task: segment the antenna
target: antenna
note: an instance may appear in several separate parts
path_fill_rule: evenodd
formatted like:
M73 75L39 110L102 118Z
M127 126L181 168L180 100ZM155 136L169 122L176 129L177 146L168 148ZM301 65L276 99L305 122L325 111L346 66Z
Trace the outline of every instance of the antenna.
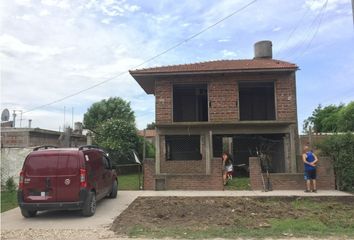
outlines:
M10 115L10 113L8 109L4 109L2 112L1 117L1 121L5 121L3 122L9 121Z

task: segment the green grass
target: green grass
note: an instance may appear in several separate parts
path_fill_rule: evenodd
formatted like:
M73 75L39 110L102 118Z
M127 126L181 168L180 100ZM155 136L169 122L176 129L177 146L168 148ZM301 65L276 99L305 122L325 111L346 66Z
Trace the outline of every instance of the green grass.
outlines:
M232 239L241 238L254 238L258 239L269 238L300 237L310 237L308 236L317 237L354 237L354 228L349 228L337 226L329 227L317 220L305 219L283 219L281 220L270 220L270 227L256 228L258 229L244 227L242 226L238 227L220 226L219 228L213 227L207 227L204 229L182 228L178 227L172 228L158 228L154 229L150 228L144 228L138 225L131 229L128 235L130 237L167 238L201 239L220 238Z
M118 182L119 182L118 186L119 190L139 190L139 178L138 174L131 174L127 175L119 175L118 178ZM142 182L142 174L140 177L140 181Z
M226 186L225 185L225 190L251 190L250 183L250 179L247 177L234 177L231 181L230 180Z
M2 191L1 194L1 213L14 208L18 206L17 201L17 192L15 191L11 192L7 191Z

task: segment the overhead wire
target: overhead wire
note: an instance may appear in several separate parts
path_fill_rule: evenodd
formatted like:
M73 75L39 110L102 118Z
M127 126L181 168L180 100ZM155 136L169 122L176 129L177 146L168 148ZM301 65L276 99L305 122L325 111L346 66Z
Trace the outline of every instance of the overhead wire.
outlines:
M295 54L299 52L294 50L293 49L292 54L290 54L288 58L293 58L294 60L292 61L294 61L301 57L306 53L308 49L311 45L317 34L321 25L321 24L324 14L323 14L325 9L327 8L328 0L326 0L324 4L322 6L318 13L309 26L309 30L308 30L306 35L303 41L301 41L301 46L303 46L308 39L309 39L306 46L300 53L301 54ZM317 21L318 21L318 23L314 31L313 32L313 27L314 27ZM312 38L308 38L308 37L312 31L313 33L311 37Z
M200 31L181 41L177 43L163 51L154 56L147 59L138 65L131 67L135 69L140 67L171 51L195 38L205 32L219 24L235 15L257 2L259 0L253 0L245 5L214 23L208 26ZM92 89L104 84L112 80L128 73L128 69L127 71L120 72L116 75L98 83L78 91L58 99L53 101L33 108L23 112L23 114L24 114L55 104L64 100L75 96Z
M322 7L320 11L319 17L319 21L314 33L304 50L296 57L294 58L295 60L293 61L295 61L302 57L307 51L311 45L313 41L317 35L317 34L319 30L324 16L327 8L328 2L328 0L326 0L325 4Z

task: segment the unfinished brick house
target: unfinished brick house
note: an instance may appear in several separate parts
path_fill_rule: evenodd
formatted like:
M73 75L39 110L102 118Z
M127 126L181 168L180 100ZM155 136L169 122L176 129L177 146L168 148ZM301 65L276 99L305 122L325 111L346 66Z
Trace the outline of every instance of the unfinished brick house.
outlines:
M272 43L268 41L262 41L255 44L255 58L245 60L225 60L133 70L129 72L148 94L154 94L156 99L156 160L147 160L144 165L144 189L169 190L175 189L196 190L223 190L221 156L226 143L228 151L232 154L234 165L249 164L249 158L253 155L264 139L272 143L272 171L276 173L293 173L297 172L296 157L298 148L296 90L295 72L299 68L295 64L278 60L272 59Z

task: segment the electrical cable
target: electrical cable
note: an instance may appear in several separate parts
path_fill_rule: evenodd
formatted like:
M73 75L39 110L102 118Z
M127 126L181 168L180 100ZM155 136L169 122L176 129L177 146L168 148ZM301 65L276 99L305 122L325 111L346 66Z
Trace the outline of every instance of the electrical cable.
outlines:
M323 17L324 17L327 8L328 2L328 0L326 0L325 4L323 6L320 11L319 18L319 22L316 29L314 33L304 50L296 57L294 59L295 62L305 54L311 45L317 34L321 25Z
M294 56L297 52L298 51L293 51L291 55L287 58L291 58L294 57L294 62L306 52L312 43L312 42L316 36L319 29L324 15L323 14L324 10L327 8L328 0L326 0L326 1L322 6L318 13L312 22L311 22L309 30L307 33L307 35L309 35L311 30L311 27L315 25L315 24L318 19L318 24L310 40L307 44L303 51L295 57ZM301 42L304 43L306 42L306 39L305 39ZM302 43L301 45L303 45Z

